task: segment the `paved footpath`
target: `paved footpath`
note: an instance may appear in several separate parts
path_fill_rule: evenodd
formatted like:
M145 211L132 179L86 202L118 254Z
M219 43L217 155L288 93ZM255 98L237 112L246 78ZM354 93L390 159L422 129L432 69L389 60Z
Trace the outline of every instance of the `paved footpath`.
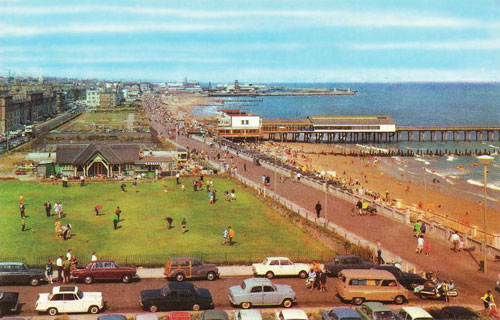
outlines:
M457 303L477 303L486 290L494 288L499 274L499 264L492 259L488 259L488 274L478 272L478 261L483 258L480 252L470 252L454 253L449 242L429 236L426 240L431 242L432 251L430 256L415 255L416 240L413 236L412 228L384 216L351 216L352 204L332 196L328 195L328 212L321 212L322 216L336 224L374 243L379 240L384 248L416 266L420 270L437 272L438 277L449 280L454 280L459 291L459 297L453 300ZM314 211L315 204L320 200L324 207L325 196L323 192L303 184L291 181L291 179L287 179L282 183L277 184L277 194L303 207ZM256 166L253 162L234 156L233 161L238 169L238 173L259 184L263 174L271 177L271 189L274 188L274 172L261 166ZM178 136L179 144L190 147L190 149L202 150L211 155L216 146L209 146L199 141L182 136ZM246 163L247 171L243 170L243 163Z

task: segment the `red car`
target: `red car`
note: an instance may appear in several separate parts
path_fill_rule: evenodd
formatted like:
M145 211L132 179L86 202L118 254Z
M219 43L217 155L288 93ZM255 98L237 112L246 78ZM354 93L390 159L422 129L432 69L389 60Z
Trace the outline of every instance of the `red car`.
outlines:
M97 261L89 262L85 268L79 268L71 271L71 279L78 281L83 280L86 284L90 284L95 281L104 280L119 280L125 283L130 283L132 279L137 277L136 268L134 267L121 267L115 264L115 262L110 260L99 260Z

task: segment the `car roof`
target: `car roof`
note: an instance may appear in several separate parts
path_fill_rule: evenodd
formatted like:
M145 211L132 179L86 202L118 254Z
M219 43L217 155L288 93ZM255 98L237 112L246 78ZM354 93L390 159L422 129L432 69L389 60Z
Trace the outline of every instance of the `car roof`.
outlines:
M358 277L361 273L363 277L370 278L390 279L391 280L395 279L394 275L388 271L384 270L372 269L345 269L339 272L346 277Z
M247 286L256 285L272 285L272 283L269 279L265 278L248 278L244 280L244 281Z
M90 263L105 262L113 262L114 264L114 260L97 260L95 261L91 261Z
M24 263L22 262L0 262L0 265L24 265Z
M268 257L265 259L270 260L282 260L287 259L285 260L290 260L289 258L285 257Z
M303 319L307 320L308 318L306 314L303 310L299 309L285 309L281 311L281 312L285 320L286 319Z
M446 311L462 316L473 316L477 317L478 316L476 313L465 307L459 306L448 306L443 308L442 307L441 311Z
M405 311L412 319L419 318L432 318L432 317L427 311L420 307L411 306L407 306L402 308L402 311Z
M355 310L351 308L341 307L337 307L339 308L334 308L330 311L336 314L339 318L361 318L358 312Z
M171 290L190 290L195 288L194 284L189 282L168 282L167 285Z
M53 287L52 292L52 294L61 293L75 293L78 291L78 287L76 286L71 286L67 285L69 286L57 286Z
M174 257L172 258L168 259L172 261L187 260L200 260L195 258L189 257Z
M257 320L258 319L262 319L262 316L259 310L253 309L243 309L245 310L240 310L238 311L242 317L242 318L247 319Z
M98 317L97 320L126 320L126 317L123 315L116 314L113 314L109 315L103 315Z
M140 314L135 317L136 320L157 320L159 319L157 315L155 314Z
M225 311L221 310L208 310L203 312L203 318L208 320L209 319L228 319L228 315Z
M355 255L339 255L335 257L337 258L336 259L354 258L360 258L359 256Z
M366 306L374 312L387 311L392 311L387 306L380 302L366 302L362 304Z

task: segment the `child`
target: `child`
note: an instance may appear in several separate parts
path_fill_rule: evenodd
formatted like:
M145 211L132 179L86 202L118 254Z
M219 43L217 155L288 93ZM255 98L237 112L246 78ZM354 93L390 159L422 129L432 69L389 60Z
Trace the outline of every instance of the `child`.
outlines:
M431 245L429 241L427 241L429 240L425 241L424 246L424 252L426 256L429 256L431 251Z
M459 242L459 247L458 251L461 252L465 251L464 250L465 244L465 242L464 242L462 237L460 237Z
M181 184L181 191L185 191L185 185L183 184Z

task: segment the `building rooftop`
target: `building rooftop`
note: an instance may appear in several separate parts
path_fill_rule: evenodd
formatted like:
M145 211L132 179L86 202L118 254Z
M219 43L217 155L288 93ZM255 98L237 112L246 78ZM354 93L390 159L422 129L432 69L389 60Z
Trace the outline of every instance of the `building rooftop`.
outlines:
M313 125L395 125L395 123L391 116L385 115L328 115L324 116L307 116Z

